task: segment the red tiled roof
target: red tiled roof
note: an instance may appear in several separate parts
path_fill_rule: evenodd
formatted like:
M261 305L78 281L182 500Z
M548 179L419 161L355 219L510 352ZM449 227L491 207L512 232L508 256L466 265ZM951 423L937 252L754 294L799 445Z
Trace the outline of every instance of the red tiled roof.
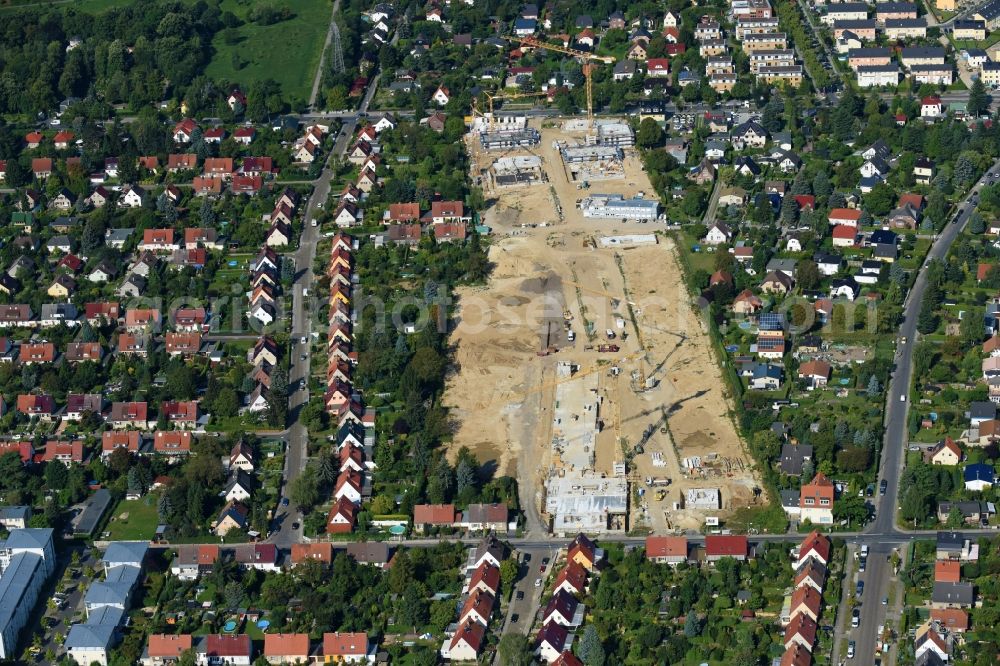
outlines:
M813 645L815 641L817 626L815 621L805 614L799 613L793 617L785 632L784 639L786 643L792 639L797 634L801 636L809 645Z
M828 215L829 219L838 219L849 220L857 222L861 216L861 211L856 209L840 208L833 208Z
M248 635L243 634L241 635L208 635L205 640L205 646L206 656L210 658L215 657L230 657L247 656L251 654L251 641Z
M687 557L687 541L686 537L680 536L648 536L646 539L646 555L649 559L661 557Z
M166 658L175 659L179 658L182 653L192 648L192 636L189 634L171 635L165 634L153 634L149 636L147 650L149 657L154 658Z
M950 561L939 560L935 562L934 582L954 583L961 582L961 563L958 561Z
M829 561L831 545L829 538L814 530L805 539L800 546L798 552L800 561L805 556L814 553L821 562L825 563Z
M832 232L832 238L838 239L853 240L856 238L857 232L856 228L845 225L836 225Z
M296 543L291 546L291 561L293 565L301 563L308 560L316 560L324 563L328 563L332 562L332 544L329 542L317 542L313 543Z
M327 657L340 657L357 656L366 654L368 649L368 636L365 632L341 633L323 633L323 654Z
M744 535L707 535L705 538L705 546L706 554L710 556L738 556L745 557L748 552L748 538Z
M308 658L310 649L309 635L304 633L288 634L264 634L264 657L284 657L295 661Z
M141 437L140 431L107 431L102 434L102 451L107 452L112 452L117 448L124 448L130 452L138 454Z
M930 612L930 618L950 630L956 632L963 632L967 630L969 625L969 617L967 611L960 609L932 609Z
M452 525L455 521L455 507L451 504L434 505L426 504L423 504L414 506L414 525Z

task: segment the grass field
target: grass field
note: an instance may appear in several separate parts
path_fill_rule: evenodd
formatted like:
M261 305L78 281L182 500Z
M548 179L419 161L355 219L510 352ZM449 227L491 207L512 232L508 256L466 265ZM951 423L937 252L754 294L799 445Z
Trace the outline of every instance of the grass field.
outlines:
M308 101L312 83L320 58L330 20L332 7L328 0L297 0L290 5L296 14L292 19L268 26L246 23L238 28L240 39L238 44L227 44L220 32L213 41L214 56L206 71L206 75L218 79L224 78L246 85L253 81L272 79L280 83L286 96ZM244 21L252 3L241 3L234 0L223 0L219 6L222 11L231 11Z
M220 31L213 41L214 55L204 74L215 79L226 79L247 87L251 82L272 79L279 83L286 99L308 100L330 21L332 6L330 0L296 0L287 4L295 14L291 19L267 26L246 22L237 29L239 38L236 43L228 44ZM99 13L110 8L128 4L135 0L71 0L67 2L53 2L54 6L72 7L77 10L92 13ZM246 0L222 0L219 5L221 12L230 11L244 22L254 3ZM20 2L6 3L0 0L0 9L34 3Z
M158 520L157 507L157 495L151 494L136 500L123 500L117 505L107 526L106 531L110 533L109 540L149 540L154 537ZM127 513L129 518L122 520L121 516Z

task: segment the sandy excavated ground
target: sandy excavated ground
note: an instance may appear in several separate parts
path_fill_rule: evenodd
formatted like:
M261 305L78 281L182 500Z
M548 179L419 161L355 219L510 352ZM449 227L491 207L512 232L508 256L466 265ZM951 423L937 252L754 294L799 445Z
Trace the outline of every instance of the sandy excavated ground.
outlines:
M722 375L710 350L709 340L691 306L670 241L661 235L659 245L605 250L593 242L607 234L652 234L659 225L584 219L575 202L588 194L568 181L552 140L580 140L552 129L543 129L543 140L534 153L542 157L550 182L495 193L498 202L483 217L495 234L489 256L495 267L487 287L461 289L458 294L458 320L451 340L456 349L456 369L449 378L445 398L456 428L451 453L466 445L484 462L495 461L498 473L518 476L522 503L538 506L542 484L548 473L555 363L561 359L579 364L581 373L599 372L604 428L597 443L596 468L610 474L613 462L623 460L622 439L630 450L651 426L652 434L632 463L629 476L643 489L646 477L668 477L673 480L661 502L650 489L632 511L631 525L643 524L657 531L700 527L706 515L719 515L748 504L757 481L731 421ZM636 158L625 159L625 178L595 182L591 191L629 195L652 189ZM673 510L686 488L721 487L723 511ZM606 342L605 329L615 329L621 350L614 355L584 348ZM679 460L700 455L707 465L702 476L683 475ZM651 375L658 383L654 389L639 393L632 373ZM563 311L569 311L576 342L568 342L563 325ZM528 529L538 529L536 509L528 509ZM653 467L651 453L662 452L666 466ZM549 344L560 350L546 357L537 354ZM592 323L592 336L585 334L584 321ZM616 378L610 372L613 363L622 370ZM484 168L492 157L480 156ZM665 413L669 427L661 432Z

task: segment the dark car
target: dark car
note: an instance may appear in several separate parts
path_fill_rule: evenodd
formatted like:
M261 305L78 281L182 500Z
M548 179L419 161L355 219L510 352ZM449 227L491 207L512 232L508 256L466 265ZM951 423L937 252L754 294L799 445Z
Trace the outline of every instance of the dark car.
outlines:
M295 530L299 529L300 525L300 523L298 522L293 522L292 525L292 529Z
M864 582L862 581L858 581L856 587L856 596L860 598L863 594L864 586Z
M524 592L519 590L516 594L516 600L523 600L524 598Z
M527 563L531 561L531 554L529 553L525 553L523 557L523 562Z
M515 612L511 617L511 622L516 624L519 620L519 615Z
M887 481L888 480L884 479L880 482L879 488L879 492L880 496L884 496L887 490Z

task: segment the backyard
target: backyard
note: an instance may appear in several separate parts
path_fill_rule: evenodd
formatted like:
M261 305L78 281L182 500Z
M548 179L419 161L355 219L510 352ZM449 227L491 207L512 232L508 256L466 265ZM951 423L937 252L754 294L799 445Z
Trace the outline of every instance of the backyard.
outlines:
M106 529L109 541L147 541L152 539L155 535L158 519L157 505L159 494L151 493L139 499L127 500L122 500L115 508Z

